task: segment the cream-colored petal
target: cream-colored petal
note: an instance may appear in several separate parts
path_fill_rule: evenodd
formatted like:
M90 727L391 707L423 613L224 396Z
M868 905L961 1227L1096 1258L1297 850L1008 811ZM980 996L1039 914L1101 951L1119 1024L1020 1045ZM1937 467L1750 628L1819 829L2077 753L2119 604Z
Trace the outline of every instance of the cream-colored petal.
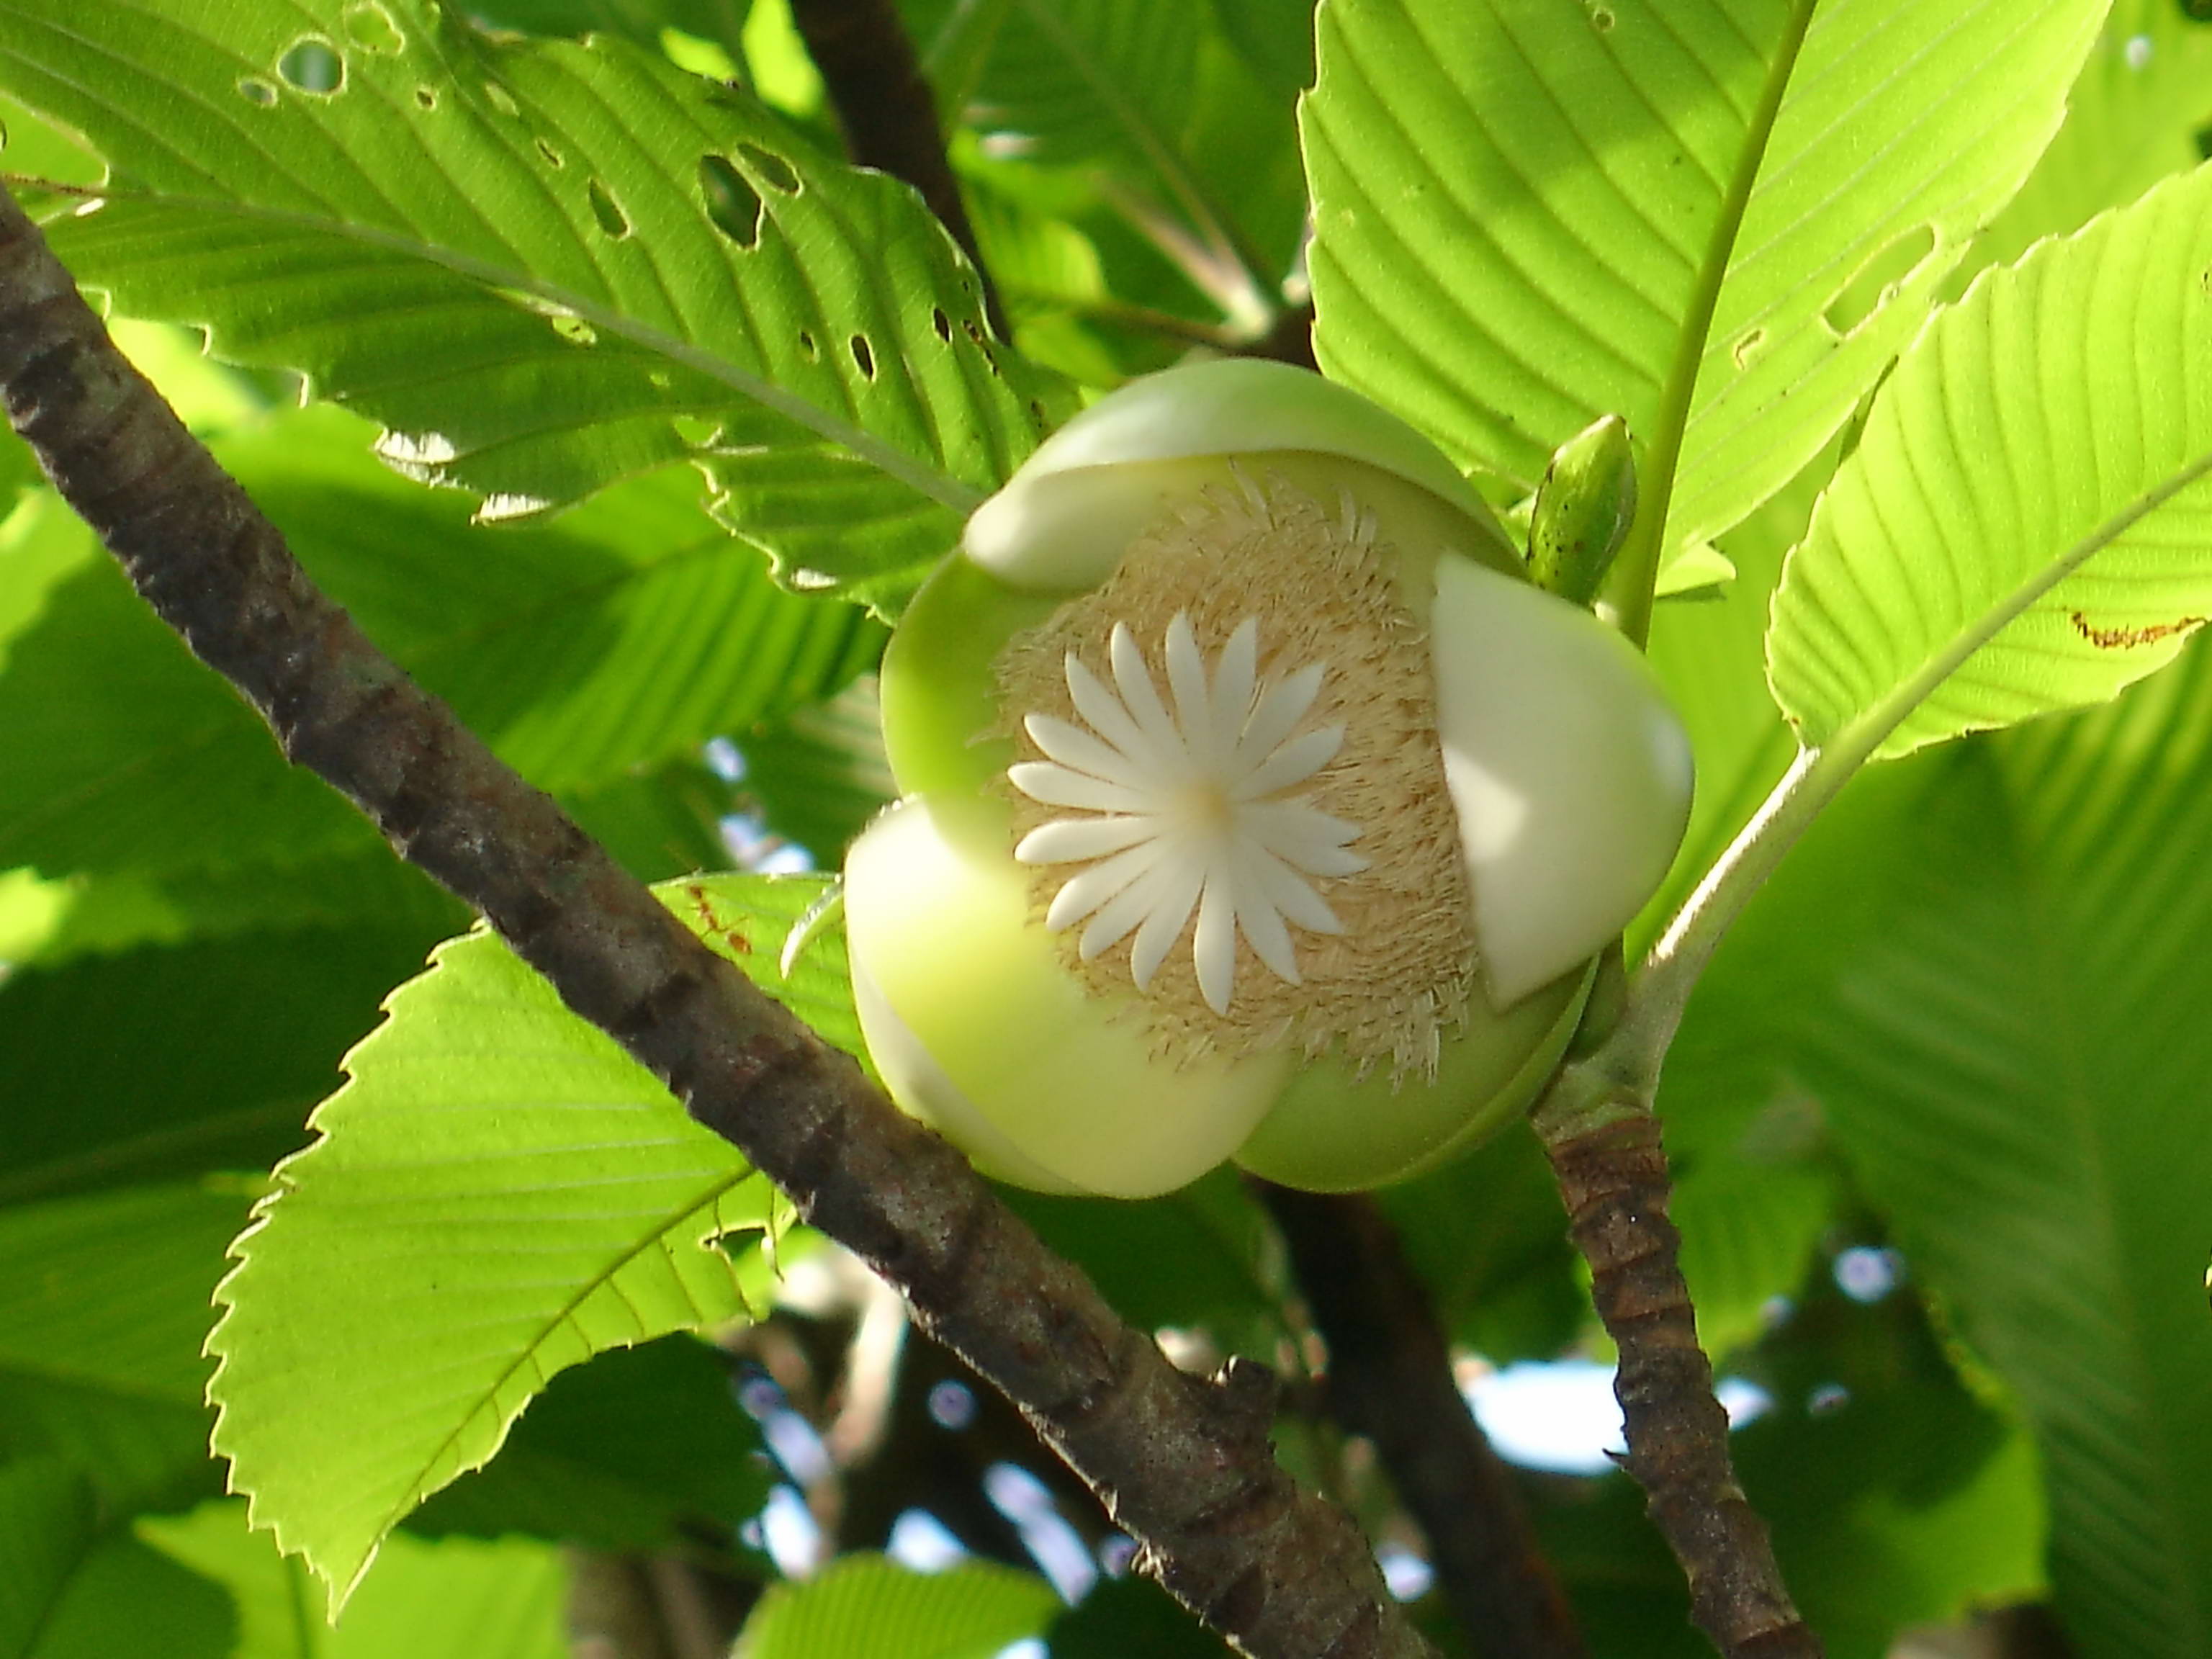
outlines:
M1261 763L1237 782L1230 792L1232 800L1255 801L1306 781L1334 758L1342 747L1346 727L1340 723L1310 730L1279 745Z
M1339 917L1307 881L1273 853L1256 844L1246 848L1245 867L1261 897L1289 921L1310 932L1334 935L1345 931Z
M1146 817L1111 815L1054 820L1027 833L1015 848L1014 857L1024 864L1039 865L1101 859L1153 839L1158 834L1157 820Z
M1257 694L1257 618L1248 617L1239 624L1224 647L1216 666L1211 696L1213 752L1223 757L1234 756L1251 715Z
M1065 678L1075 710L1101 737L1140 769L1148 768L1153 758L1153 742L1138 726L1109 688L1071 652L1064 659Z
M1271 679L1263 689L1243 737L1239 750L1239 764L1247 766L1258 765L1285 739L1314 704L1324 674L1321 665L1310 665L1281 678Z
M1194 859L1183 858L1164 865L1158 873L1159 886L1132 944L1132 974L1138 988L1146 988L1178 940L1205 887L1205 867Z
M1178 612L1171 620L1166 634L1164 654L1175 707L1175 720L1183 748L1195 770L1206 774L1217 771L1219 763L1212 740L1212 711L1204 660L1188 615Z
M1216 1014L1225 1015L1233 1005L1236 957L1237 913L1232 881L1218 874L1206 881L1200 899L1193 938L1194 964L1201 995Z
M1058 889L1047 910L1046 927L1054 933L1062 931L1094 913L1127 888L1159 861L1158 842L1149 838L1121 853L1116 854L1074 873Z
M1253 868L1258 860L1269 856L1254 848L1245 860L1239 882L1236 915L1239 930L1263 964L1279 979L1293 986L1303 983L1294 945L1285 922L1285 911L1275 904Z
M1109 636L1109 656L1115 686L1122 704L1146 741L1142 758L1164 780L1179 777L1188 770L1181 735L1160 697L1133 635L1125 624L1116 623Z
M1024 729L1047 758L1100 779L1132 787L1141 786L1149 781L1142 768L1122 751L1071 722L1050 716L1031 714L1023 720Z
M1619 933L1662 880L1681 837L1691 801L1692 767L1688 740L1643 657L1615 631L1587 611L1462 559L1440 560L1431 633L1437 690L1437 730L1472 883L1480 948L1492 996L1504 1006L1584 961Z
M1008 779L1018 790L1042 805L1115 813L1142 812L1154 803L1153 792L1091 776L1051 762L1019 762L1008 769Z

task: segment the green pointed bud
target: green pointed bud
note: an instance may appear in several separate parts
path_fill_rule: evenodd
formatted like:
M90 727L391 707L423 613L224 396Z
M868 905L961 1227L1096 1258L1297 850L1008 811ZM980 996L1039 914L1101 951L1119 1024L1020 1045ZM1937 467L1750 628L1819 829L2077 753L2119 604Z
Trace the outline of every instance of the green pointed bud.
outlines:
M1637 513L1638 492L1633 454L1626 423L1619 415L1607 415L1591 424L1557 450L1535 495L1529 528L1529 575L1538 586L1574 605L1586 606L1594 601L1617 552L1626 540Z
M882 687L887 751L906 799L860 838L847 864L846 909L857 1003L874 1060L896 1100L954 1139L988 1174L1040 1189L1139 1197L1177 1188L1225 1159L1298 1187L1346 1190L1405 1177L1455 1153L1527 1107L1558 1062L1588 992L1589 964L1657 885L1678 842L1689 802L1687 744L1643 660L1612 629L1530 585L1496 519L1441 453L1401 422L1318 375L1242 360L1203 364L1136 380L1070 422L969 522L962 545L922 587L885 653Z

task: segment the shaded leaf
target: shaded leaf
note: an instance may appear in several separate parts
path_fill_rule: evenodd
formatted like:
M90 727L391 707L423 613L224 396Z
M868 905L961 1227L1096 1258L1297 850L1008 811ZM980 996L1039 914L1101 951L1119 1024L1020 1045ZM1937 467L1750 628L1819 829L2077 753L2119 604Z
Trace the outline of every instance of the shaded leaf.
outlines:
M434 933L308 928L86 957L52 969L18 969L0 983L0 1077L5 1077L7 1109L0 1112L0 1203L51 1197L210 1170L258 1170L301 1144L308 1109L335 1084L339 1055L375 1024L379 1000L398 980L418 969Z
M316 1142L278 1167L276 1191L234 1249L240 1263L217 1292L225 1310L209 1346L222 1362L210 1391L221 1412L215 1438L259 1525L303 1553L341 1605L387 1532L425 1497L492 1457L516 1416L556 1372L602 1350L747 1316L744 1279L720 1241L771 1225L773 1196L730 1146L689 1119L661 1085L605 1036L567 1012L550 988L491 936L478 932L440 947L430 972L392 994L387 1024L348 1057L349 1084L313 1114ZM822 937L786 982L775 966L785 932L822 890L822 881L721 876L671 884L666 902L831 1040L856 1041L838 936Z
M1550 1168L1533 1133L1510 1128L1431 1175L1382 1189L1375 1195L1399 1231L1409 1258L1428 1288L1449 1340L1501 1365L1520 1358L1554 1358L1591 1319L1589 1299Z
M178 1659L231 1659L237 1626L236 1613L222 1589L128 1534L110 1534L82 1559L63 1594L50 1611L26 1659L110 1659L120 1653L156 1652Z
M387 0L368 8L316 0L276 10L168 0L85 12L64 0L12 0L0 13L0 85L85 135L113 170L99 210L56 221L51 237L64 262L125 313L204 325L218 356L303 372L319 395L349 402L391 428L385 453L406 471L477 491L488 517L513 517L573 501L619 478L694 454L714 473L740 531L787 561L889 601L950 543L960 517L1031 447L1056 393L1021 364L952 325L979 321L974 277L907 187L827 160L743 93L691 76L621 40L520 41L483 35L442 9ZM286 77L287 54L305 40L332 65L328 88ZM846 515L835 544L814 534L826 510Z
M2058 123L2064 95L2104 9L2100 0L1896 9L1881 0L1582 3L1582 0L1329 0L1320 13L1320 82L1301 110L1316 225L1311 259L1320 357L1328 371L1422 425L1458 459L1528 492L1557 444L1602 413L1624 413L1644 448L1646 490L1670 503L1661 550L1667 562L1738 521L1817 454L1917 325L1938 280L2025 176Z
M473 529L458 497L410 488L366 457L359 423L332 410L310 410L216 443L217 455L278 525L311 574L388 651L534 783L560 792L617 787L638 769L690 756L709 738L817 701L875 662L884 631L853 609L790 595L773 584L757 550L719 531L696 509L696 480L679 471L622 484L550 526ZM0 566L21 562L40 585L40 611L15 629L0 683L0 860L57 871L148 872L344 860L392 879L374 831L318 779L287 765L260 720L151 615L76 521L41 508L0 550ZM659 875L715 860L710 814L699 856L650 872ZM280 875L272 880L296 890L312 882Z
M96 1506L91 1488L79 1474L56 1459L28 1459L0 1463L0 1559L9 1562L9 1571L0 1575L0 1654L30 1656L40 1631L65 1589L71 1574L94 1541Z
M693 1528L724 1534L763 1508L773 1480L757 1425L738 1407L728 1363L707 1345L679 1334L631 1349L613 1349L558 1376L514 1425L497 1458L431 1498L405 1524L417 1535L464 1534L489 1538L518 1533L611 1550L642 1553L673 1547Z
M771 830L806 847L822 867L837 867L850 841L898 793L884 752L876 684L867 678L832 701L744 736L742 750L746 767L741 787L757 803Z
M1929 326L1875 400L1860 443L1823 499L1778 592L1768 647L1775 695L1805 744L1896 755L1960 732L2101 698L2170 661L2212 605L2212 491L2199 482L2212 465L2212 380L2191 370L2212 351L2212 168L2200 168L2064 242L2043 245L2017 267L1991 273Z
M1048 1644L1053 1659L1126 1659L1139 1654L1148 1659L1222 1659L1231 1650L1152 1581L1134 1575L1100 1581L1077 1606L1061 1613L1049 1628Z
M60 1459L89 1479L111 1510L174 1506L219 1490L219 1475L206 1456L209 1417L202 1400L209 1371L200 1351L213 1317L210 1294L222 1268L224 1246L246 1213L243 1197L189 1187L154 1187L0 1209L0 1456L34 1455Z
M1270 1345L1283 1328L1279 1301L1263 1267L1268 1246L1267 1221L1234 1171L1221 1168L1171 1194L1139 1202L1108 1205L1006 1188L1000 1195L1036 1231L1050 1248L1085 1268L1123 1318L1140 1328L1211 1327L1231 1346L1246 1349Z
M2212 829L2212 663L2196 653L2185 671L2137 687L2112 708L1960 744L1863 776L1752 907L1715 962L1668 1061L1669 1116L1697 1112L1708 1088L1756 1086L1758 1074L1796 1079L1891 1223L1912 1273L1938 1292L1961 1334L2002 1376L2038 1440L2050 1503L2050 1570L2057 1609L2085 1659L2180 1659L2212 1640L2212 1432L2201 1407L2212 1341L2203 1305L2203 1194L2212 1182L2202 1127L2212 893L2197 855Z

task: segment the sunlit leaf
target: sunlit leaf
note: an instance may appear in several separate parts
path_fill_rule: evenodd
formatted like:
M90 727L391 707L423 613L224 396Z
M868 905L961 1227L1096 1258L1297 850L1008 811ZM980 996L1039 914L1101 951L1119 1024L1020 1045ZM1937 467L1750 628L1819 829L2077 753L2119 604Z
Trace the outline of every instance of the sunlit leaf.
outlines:
M2175 0L2116 0L2094 47L2069 93L2066 121L2026 185L1976 243L1968 264L2011 262L2039 236L2069 234L2098 212L2130 202L2166 175L2193 167L2204 155L2203 134L2212 123L2212 21Z
M1626 414L1647 459L1646 491L1668 507L1666 559L1737 522L1817 454L1917 325L1937 282L2025 176L2059 121L2065 92L2102 15L2102 0L1897 7L1885 0L1328 0L1320 12L1320 81L1302 113L1316 221L1312 263L1320 357L1329 371L1423 425L1458 459L1526 492L1556 445L1604 412Z
M1717 1091L1794 1087L1889 1218L1909 1273L1936 1291L1962 1337L2002 1375L2038 1439L2050 1498L2051 1571L2058 1610L2084 1659L2182 1659L2212 1639L2212 1429L2202 1407L2212 1340L2203 1297L2203 1195L2212 1177L2201 1124L2212 981L2212 891L2200 858L2212 826L2212 663L2197 653L2185 670L2137 687L2111 708L1955 745L1863 776L1746 915L1716 960L1668 1061L1669 1115L1696 1115Z
M2212 168L2199 168L2066 241L2041 246L2019 266L1992 273L1929 326L1876 398L1857 448L1825 496L1778 592L1768 646L1775 694L1804 743L1898 754L1958 733L2102 698L2170 661L2212 605L2212 378L2196 370L2212 351Z
M0 9L0 87L83 133L113 170L97 210L58 219L50 234L64 262L125 313L205 325L219 356L304 372L318 395L348 401L392 428L384 448L395 465L479 493L487 517L513 517L572 501L621 477L691 455L718 474L736 527L793 563L886 600L950 543L960 517L1033 446L1057 393L1014 359L967 331L979 318L974 278L907 187L826 159L748 97L607 36L585 43L498 40L439 8L398 0L210 9L193 0L82 9L62 0L11 0ZM846 515L835 544L805 537L831 510ZM761 447L787 464L764 478Z
M752 1307L725 1237L759 1234L771 1224L770 1193L728 1145L690 1120L661 1085L602 1033L567 1012L548 985L481 932L441 946L430 972L392 994L387 1024L349 1056L349 1083L315 1111L316 1143L278 1168L276 1190L234 1248L240 1264L217 1292L225 1311L209 1346L222 1362L210 1393L222 1410L215 1440L260 1525L309 1561L341 1603L392 1527L431 1492L491 1458L517 1415L556 1372L603 1350L745 1316ZM669 903L833 1040L855 1041L838 936L825 933L785 980L777 962L788 927L821 892L822 881L720 876L671 884Z
M927 1576L877 1556L852 1554L810 1581L772 1587L749 1622L738 1645L748 1659L988 1659L1019 1638L1040 1634L1061 1605L1044 1579L993 1564L973 1560Z
M202 1401L210 1366L199 1352L213 1317L210 1295L222 1272L224 1246L246 1214L242 1197L170 1185L0 1208L0 1455L59 1457L89 1479L108 1504L123 1509L175 1504L220 1488L206 1455L208 1413Z

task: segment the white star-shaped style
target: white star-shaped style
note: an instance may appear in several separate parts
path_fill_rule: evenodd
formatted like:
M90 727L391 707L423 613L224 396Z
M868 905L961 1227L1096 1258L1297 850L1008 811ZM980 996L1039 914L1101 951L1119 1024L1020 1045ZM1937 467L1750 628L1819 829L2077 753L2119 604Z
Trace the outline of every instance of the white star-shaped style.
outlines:
M1267 969L1291 986L1302 983L1290 925L1327 935L1344 931L1312 879L1358 873L1369 861L1346 848L1360 828L1285 793L1312 778L1339 753L1346 729L1337 723L1297 732L1323 684L1322 665L1260 677L1257 620L1244 619L1220 651L1210 675L1187 613L1176 613L1166 630L1164 657L1170 698L1163 700L1128 626L1115 623L1109 637L1110 687L1070 652L1064 659L1066 689L1084 726L1043 714L1027 714L1023 727L1047 760L1018 763L1008 769L1013 787L1042 805L1071 810L1026 833L1014 850L1017 860L1036 866L1081 864L1049 901L1045 924L1056 933L1086 921L1078 950L1089 961L1132 934L1131 969L1138 988L1146 989L1196 911L1191 948L1199 990L1218 1016L1231 1006L1239 933Z

